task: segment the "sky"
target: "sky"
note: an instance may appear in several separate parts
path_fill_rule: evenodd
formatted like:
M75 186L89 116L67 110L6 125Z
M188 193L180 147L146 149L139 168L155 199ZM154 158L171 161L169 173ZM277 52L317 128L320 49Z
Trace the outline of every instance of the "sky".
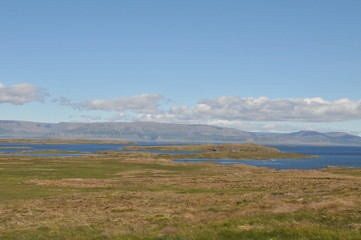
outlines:
M361 136L361 1L357 0L173 0L11 0L0 0L0 120L18 120L42 122L107 122L152 121L173 123L204 124L235 128L255 132L291 132L303 130L313 130L323 132L342 131Z

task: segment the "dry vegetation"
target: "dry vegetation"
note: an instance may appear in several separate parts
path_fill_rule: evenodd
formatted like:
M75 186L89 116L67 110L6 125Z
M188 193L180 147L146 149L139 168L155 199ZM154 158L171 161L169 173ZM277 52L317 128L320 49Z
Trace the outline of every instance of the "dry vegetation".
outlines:
M156 154L141 152L102 152L104 154L73 157L34 157L0 156L0 239L160 239L361 239L361 183L360 168L331 168L316 170L275 170L238 164L230 166L207 163L175 163Z

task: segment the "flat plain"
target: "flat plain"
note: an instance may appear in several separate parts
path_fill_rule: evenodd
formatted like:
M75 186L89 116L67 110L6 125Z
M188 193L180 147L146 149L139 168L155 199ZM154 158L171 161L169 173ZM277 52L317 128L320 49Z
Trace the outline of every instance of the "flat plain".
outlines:
M109 151L96 154L70 157L0 156L0 239L67 239L71 240L90 239L195 239L335 239L361 239L361 169L332 167L316 170L277 170L237 164L230 166L211 163L176 163L171 161L172 155L162 155L146 152Z

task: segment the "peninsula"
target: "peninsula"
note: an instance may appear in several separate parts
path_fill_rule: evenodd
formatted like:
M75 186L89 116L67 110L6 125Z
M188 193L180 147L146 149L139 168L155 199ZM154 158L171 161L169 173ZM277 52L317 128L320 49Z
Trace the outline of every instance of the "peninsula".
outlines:
M259 160L280 159L287 158L292 159L318 157L301 154L293 153L284 153L279 150L275 148L269 147L251 143L247 143L245 144L212 144L190 145L182 145L160 146L127 146L123 149L127 150L162 151L168 152L171 151L175 153L170 154L164 153L160 153L156 156L159 158L163 158L180 159L184 158L193 159L232 159L239 160L250 159ZM178 154L177 152L183 152ZM193 153L186 153L191 152Z

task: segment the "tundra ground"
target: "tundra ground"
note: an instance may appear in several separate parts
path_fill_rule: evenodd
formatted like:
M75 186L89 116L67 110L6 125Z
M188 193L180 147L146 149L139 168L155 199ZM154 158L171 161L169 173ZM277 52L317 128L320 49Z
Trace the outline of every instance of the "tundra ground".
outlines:
M228 166L211 163L174 163L166 156L140 152L103 152L102 154L68 157L0 156L0 239L67 239L71 240L92 239L215 239L361 239L361 170L357 168L337 168L333 167L317 170L276 170L249 166L239 164Z

